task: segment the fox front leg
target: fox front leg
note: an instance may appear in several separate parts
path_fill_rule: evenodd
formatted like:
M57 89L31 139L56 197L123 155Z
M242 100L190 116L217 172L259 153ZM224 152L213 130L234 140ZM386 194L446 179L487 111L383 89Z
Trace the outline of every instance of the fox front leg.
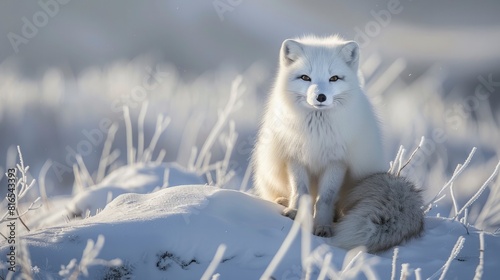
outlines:
M288 206L283 210L282 215L286 216L292 219L295 219L297 212L299 200L303 195L309 194L309 179L307 171L305 167L297 163L291 162L287 168L289 180L290 196L288 202Z
M329 168L326 169L321 179L320 178L318 193L314 207L314 234L323 237L329 237L333 236L333 219L336 199L345 176L346 168L341 164L336 164Z

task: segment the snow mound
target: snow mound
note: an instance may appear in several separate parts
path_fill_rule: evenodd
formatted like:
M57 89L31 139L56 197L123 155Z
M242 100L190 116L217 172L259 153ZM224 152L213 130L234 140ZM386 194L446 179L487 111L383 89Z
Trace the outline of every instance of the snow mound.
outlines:
M76 195L66 207L72 216L79 216L84 215L88 210L93 216L99 210L103 210L107 203L111 201L119 195L127 193L139 193L143 194L152 192L156 189L171 186L195 184L204 184L206 182L193 172L189 172L179 165L175 163L163 163L159 164L151 163L138 163L136 164L124 166L114 171L107 176L98 184Z
M107 260L121 258L122 264L117 267L93 266L89 268L89 279L127 279L131 277L137 279L199 279L210 264L219 245L225 243L226 249L215 272L220 274L220 279L258 279L271 261L292 227L293 221L280 215L281 206L241 192L200 185L189 185L162 189L148 194L123 194L108 204L104 210L92 217L73 221L65 225L32 232L22 238L30 253L35 279L59 279L58 273L62 265L67 265L71 259L80 260L88 239L95 240L102 234L106 240L97 258ZM447 275L449 279L472 279L479 261L479 234L470 227L468 235L461 223L440 218L427 218L424 236L400 246L396 265L397 276L403 263L409 263L411 269L421 268L421 276L429 278L445 264L457 239L462 235L465 239L464 247L452 261ZM274 279L298 279L302 276L301 263L301 239L299 234L293 241L284 258L273 273ZM500 238L485 234L484 270L483 279L496 279L498 270L496 255L500 248ZM365 264L370 266L379 279L391 279L393 250L376 255L364 254ZM307 234L311 241L312 250L323 248L316 256L322 259L328 252L333 254L331 265L339 270L343 267L346 251L327 246L322 238ZM0 245L0 254L5 255L8 251L8 244L3 241ZM316 279L320 271L316 268L311 279ZM360 274L353 278L366 278Z
M225 243L227 247L223 262L219 268L229 280L241 276L242 271L247 271L252 279L265 268L280 246L293 222L280 215L280 206L240 192L201 185L192 185L167 188L148 194L125 194L118 197L95 216L80 220L75 220L62 227L50 228L26 235L23 239L28 245L32 266L37 266L41 277L57 277L58 269L74 258L79 260L88 239L96 240L99 234L105 236L105 244L99 255L100 259L122 258L123 264L120 268L93 267L89 269L90 279L104 279L114 273L130 274L140 279L199 279L212 259L219 244ZM9 248L3 243L0 252L6 252ZM300 254L295 254L294 261L300 263ZM296 253L301 249L297 246Z

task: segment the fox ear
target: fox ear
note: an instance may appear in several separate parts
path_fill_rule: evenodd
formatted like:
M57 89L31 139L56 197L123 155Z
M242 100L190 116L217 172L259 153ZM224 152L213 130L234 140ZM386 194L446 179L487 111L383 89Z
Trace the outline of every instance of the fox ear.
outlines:
M289 38L282 43L280 54L280 61L281 65L283 65L287 66L291 64L299 58L303 52L303 50L302 45L298 42Z
M359 62L359 48L358 44L354 41L350 41L345 44L341 50L341 53L346 63L353 69L357 71Z

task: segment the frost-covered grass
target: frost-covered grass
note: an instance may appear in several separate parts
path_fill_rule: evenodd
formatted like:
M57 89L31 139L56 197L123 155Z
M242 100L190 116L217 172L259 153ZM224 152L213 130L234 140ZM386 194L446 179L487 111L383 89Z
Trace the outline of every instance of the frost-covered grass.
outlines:
M309 213L302 208L301 218L294 222L279 215L281 207L236 190L248 190L251 185L248 160L271 76L270 71L257 64L242 74L225 68L190 81L183 81L172 67L166 65L152 66L146 59L118 63L105 69L91 69L76 78L66 77L57 70L48 71L41 80L25 80L5 66L0 67L0 89L2 94L0 127L22 132L1 138L6 160L3 171L19 164L19 211L26 226L17 226L19 257L17 261L25 276L37 279L74 279L88 275L93 279L163 278L256 279L263 275L276 279L319 278L373 279L472 278L494 279L498 270L495 263L500 256L500 192L498 184L498 168L499 118L485 99L473 92L477 106L471 107L471 97L447 97L440 86L443 72L431 67L409 83L402 78L406 64L402 59L383 66L375 53L363 63L367 91L374 101L383 120L387 146L387 158L395 158L387 168L410 178L424 189L427 213L425 233L422 237L387 252L371 255L354 251L348 252L326 245L322 239L311 235ZM20 161L18 148L6 148L11 141L21 146L25 160ZM52 152L42 160L37 158L41 146ZM4 256L9 246L2 240L0 251ZM10 278L4 262L0 276ZM419 146L413 154L404 150ZM84 150L88 142L92 152ZM36 167L30 170L24 162ZM81 151L74 156L70 150ZM462 105L463 111L453 111Z

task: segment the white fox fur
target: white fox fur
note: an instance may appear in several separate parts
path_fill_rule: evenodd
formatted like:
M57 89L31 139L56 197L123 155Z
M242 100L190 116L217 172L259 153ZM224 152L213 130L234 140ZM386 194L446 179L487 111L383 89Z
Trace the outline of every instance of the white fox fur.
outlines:
M424 227L424 216L422 208L423 202L420 192L411 182L404 178L384 173L376 173L351 186L346 190L341 190L341 196L337 205L337 221L334 225L334 236L327 241L333 245L347 249L364 246L368 252L376 252L385 250L397 245L409 239L420 235Z
M270 95L253 154L252 159L255 189L262 198L280 203L286 206L282 214L294 219L300 196L308 194L314 198L314 234L326 237L333 236L334 207L338 202L340 189L349 189L351 184L369 176L386 170L379 124L372 107L361 87L358 75L359 47L355 42L343 40L336 36L324 38L310 37L284 40L281 48L279 68L274 87ZM346 230L359 228L345 226ZM365 183L366 189L371 187Z

